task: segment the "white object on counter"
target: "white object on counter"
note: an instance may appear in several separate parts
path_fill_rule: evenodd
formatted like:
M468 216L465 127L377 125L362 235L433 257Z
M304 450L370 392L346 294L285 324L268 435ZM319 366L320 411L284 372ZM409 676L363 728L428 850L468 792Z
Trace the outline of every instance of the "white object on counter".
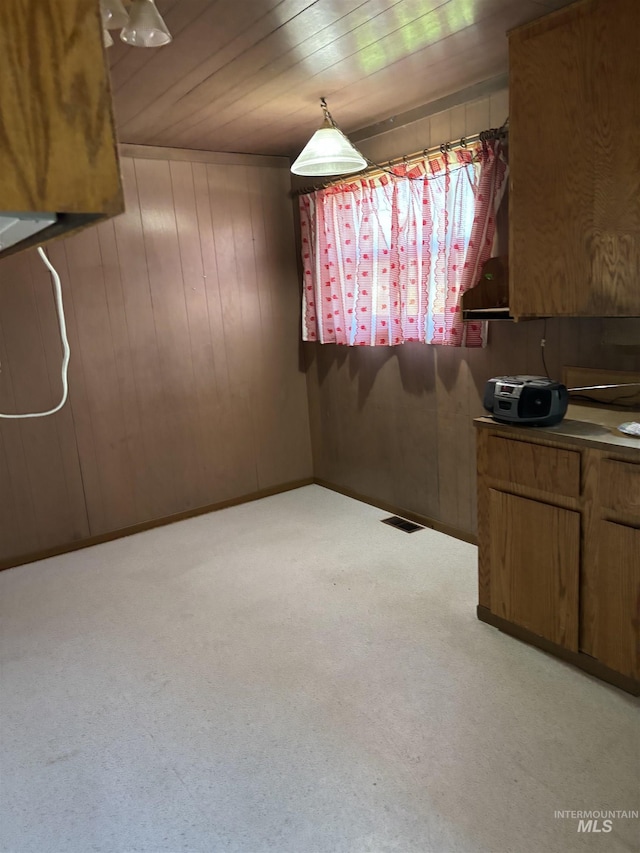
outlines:
M640 422L626 422L618 426L618 430L624 434L629 435L640 438Z

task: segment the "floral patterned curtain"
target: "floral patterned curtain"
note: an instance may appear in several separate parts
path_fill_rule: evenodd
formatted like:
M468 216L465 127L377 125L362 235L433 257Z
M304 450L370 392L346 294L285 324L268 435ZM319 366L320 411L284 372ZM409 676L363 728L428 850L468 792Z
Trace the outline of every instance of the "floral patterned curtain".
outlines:
M491 142L399 169L376 178L351 182L300 196L303 273L303 340L349 345L391 346L410 341L456 346L482 346L486 340L486 323L462 323L461 295L477 283L483 263L490 257L495 230L495 215L504 191L507 166L499 142Z

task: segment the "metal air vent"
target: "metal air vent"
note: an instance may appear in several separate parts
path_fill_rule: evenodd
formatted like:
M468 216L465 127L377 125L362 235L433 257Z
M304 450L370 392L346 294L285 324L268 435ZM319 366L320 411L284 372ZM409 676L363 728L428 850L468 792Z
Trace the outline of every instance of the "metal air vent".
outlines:
M412 533L424 529L424 527L408 520L397 516L392 516L382 520L382 522L403 531L407 533Z

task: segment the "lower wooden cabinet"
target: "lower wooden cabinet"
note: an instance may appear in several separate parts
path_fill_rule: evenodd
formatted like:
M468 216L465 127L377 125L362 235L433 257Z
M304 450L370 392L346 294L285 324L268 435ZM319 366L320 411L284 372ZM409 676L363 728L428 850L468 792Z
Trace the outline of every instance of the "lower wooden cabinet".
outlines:
M598 551L590 584L589 595L593 598L592 617L590 621L585 620L581 649L607 666L634 679L640 679L640 530L626 525L600 520L597 529Z
M479 618L566 660L636 695L640 695L640 449L599 440L597 429L591 438L583 423L572 430L571 421L549 431L498 424L487 418L477 419L478 482Z
M492 608L497 615L557 644L574 651L578 651L578 621L579 601L578 596L580 537L580 513L490 489L489 498L491 535L490 544Z

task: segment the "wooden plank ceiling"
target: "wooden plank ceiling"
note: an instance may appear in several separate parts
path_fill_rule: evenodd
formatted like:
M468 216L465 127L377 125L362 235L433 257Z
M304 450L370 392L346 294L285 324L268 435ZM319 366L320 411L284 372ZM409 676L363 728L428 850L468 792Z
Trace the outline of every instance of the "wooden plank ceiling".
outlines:
M348 134L507 72L507 30L567 4L570 0L157 0L157 5L175 39L163 48L145 49L126 46L117 37L109 53L119 138L122 142L232 152L296 156L321 121L319 98L325 96L336 123Z

